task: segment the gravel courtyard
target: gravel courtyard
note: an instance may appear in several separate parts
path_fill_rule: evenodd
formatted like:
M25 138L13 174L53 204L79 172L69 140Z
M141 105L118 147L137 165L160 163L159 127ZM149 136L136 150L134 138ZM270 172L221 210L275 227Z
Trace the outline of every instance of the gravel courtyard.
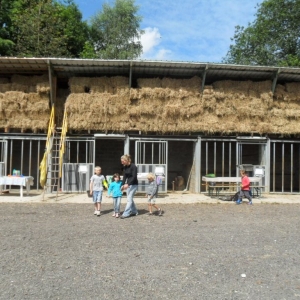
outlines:
M146 215L146 204L138 204L139 215L124 220L112 218L112 206L104 203L101 217L93 216L93 204L0 203L1 238L0 243L1 266L0 285L0 299L248 299L300 299L300 204L262 204L250 206L245 203L238 206L232 203L227 205L213 204L167 204L163 206L165 213L162 217Z

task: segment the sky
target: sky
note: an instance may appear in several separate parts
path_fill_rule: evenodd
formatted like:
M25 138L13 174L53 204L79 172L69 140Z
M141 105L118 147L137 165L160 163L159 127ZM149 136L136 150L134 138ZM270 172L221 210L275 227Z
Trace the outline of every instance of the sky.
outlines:
M135 0L135 4L139 6L138 14L143 17L140 28L145 30L145 34L140 38L143 46L143 53L140 59L148 60L171 61L180 61L208 63L220 63L227 53L232 42L231 39L234 36L235 26L245 26L254 21L258 4L262 4L263 0ZM104 3L114 4L114 0L73 0L78 6L83 15L83 19L88 21L90 17L101 11L102 5Z

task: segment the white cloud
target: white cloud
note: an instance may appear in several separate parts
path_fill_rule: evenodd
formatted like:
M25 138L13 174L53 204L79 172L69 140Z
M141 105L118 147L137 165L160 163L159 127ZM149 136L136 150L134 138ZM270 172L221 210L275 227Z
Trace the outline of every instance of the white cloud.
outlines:
M143 54L145 54L145 55L152 50L153 50L153 48L159 44L161 39L161 36L159 32L158 28L151 28L149 27L144 29L145 33L141 36L141 42L143 46Z
M157 51L153 57L154 60L172 60L172 51L167 49L163 49L163 48Z
M263 0L228 0L191 0L187 1L159 0L136 0L140 7L143 18L142 26L153 30L149 33L149 43L143 43L144 49L143 58L150 59L157 59L158 55L164 59L171 60L213 62L220 62L222 57L224 57L229 49L229 45L232 43L230 39L234 34L234 29L236 25L245 26L254 19L255 7L257 2L262 2ZM154 33L160 33L163 37L159 43ZM153 39L150 38L150 33L153 33Z
M141 23L141 28L146 28L145 33L141 38L141 42L143 46L143 52L142 59L159 60L191 61L208 62L220 62L229 49L236 25L246 26L255 19L254 15L257 10L256 6L265 0L191 0L185 1L163 0L135 0L140 9L138 13L143 19ZM113 0L74 0L81 8L85 19L94 14L96 10L101 9L102 3L107 2L113 3Z
M141 41L143 48L142 60L143 59L165 60L167 59L167 58L171 53L171 51L167 49L159 47L162 38L158 28L154 27L155 28L148 27L144 29L145 33L141 36Z

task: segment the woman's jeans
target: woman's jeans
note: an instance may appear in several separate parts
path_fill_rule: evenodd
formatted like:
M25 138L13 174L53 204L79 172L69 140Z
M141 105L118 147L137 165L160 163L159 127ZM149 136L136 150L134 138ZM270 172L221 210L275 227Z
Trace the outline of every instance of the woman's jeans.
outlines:
M127 189L127 203L124 211L122 215L124 217L129 217L131 213L132 214L136 215L138 212L135 204L133 198L135 193L136 193L138 186L139 185L130 185Z
M116 213L120 213L120 207L121 201L121 197L113 197L114 212Z

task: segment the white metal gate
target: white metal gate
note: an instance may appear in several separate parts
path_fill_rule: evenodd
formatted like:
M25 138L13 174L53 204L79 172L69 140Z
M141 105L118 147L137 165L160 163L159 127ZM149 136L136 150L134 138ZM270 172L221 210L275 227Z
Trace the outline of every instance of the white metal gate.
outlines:
M270 148L271 148L270 169L270 192L283 193L300 193L300 172L299 174L300 166L300 141L288 140L283 141L281 140L272 140Z
M239 171L241 167L246 170L249 177L254 177L258 176L262 178L261 179L260 186L264 186L261 191L269 192L269 139L262 137L263 138L257 137L238 137L237 140L237 176L239 176ZM264 172L262 174L258 175L256 171L261 170Z
M7 175L7 153L8 145L6 140L0 140L0 176L3 176Z
M135 141L135 162L137 166L138 170L138 176L139 184L138 191L146 191L148 183L147 177L148 173L154 173L157 177L160 182L159 187L159 192L167 192L167 176L168 172L167 167L168 141L144 141Z
M66 150L64 156L64 161L62 171L62 182L61 184L63 192L84 192L89 189L89 180L92 175L94 171L95 151L95 143L94 139L84 139L74 138L76 139L66 138Z

